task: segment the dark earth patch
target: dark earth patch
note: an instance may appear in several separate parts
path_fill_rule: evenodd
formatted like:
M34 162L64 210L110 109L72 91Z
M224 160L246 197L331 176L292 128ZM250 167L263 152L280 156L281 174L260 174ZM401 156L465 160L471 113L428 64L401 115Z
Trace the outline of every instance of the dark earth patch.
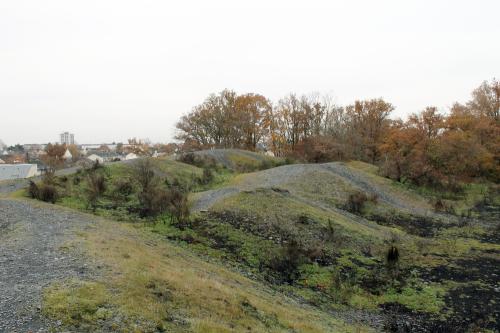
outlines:
M388 332L401 333L429 333L427 332L440 333L461 332L460 328L445 321L442 321L426 313L414 311L401 304L392 302L383 304L380 307L386 318L384 325L384 330Z
M443 319L436 316L425 313L414 311L398 303L385 303L380 306L386 317L384 324L384 330L389 332L400 333L448 333L483 332L486 328L495 332L498 328L495 323L498 318L498 312L494 313L486 313L485 311L477 310L472 307L463 307L471 310L466 312L455 312L447 318ZM478 294L478 298L484 294Z
M441 229L456 226L453 224L446 224L440 221L437 221L433 219L419 216L405 216L393 215L389 216L375 215L371 215L366 217L380 225L384 226L395 227L401 229L410 234L415 235L422 237L432 237L436 235Z
M477 328L497 330L500 317L500 259L485 257L476 257L478 258L456 260L447 265L438 266L428 270L421 271L420 275L425 281L438 282L452 281L465 284L448 291L444 298L446 307L452 311L452 315L446 320L447 324L453 332L468 332ZM440 322L435 320L430 319L432 323Z
M459 287L449 291L445 298L446 304L453 310L453 314L447 321L457 328L457 332L473 331L478 328L489 329L494 331L499 329L500 309L499 305L500 299L500 289L492 286L481 286L469 285L467 286Z
M498 259L485 257L478 257L471 259L462 259L451 262L450 265L445 266L443 265L435 267L429 270L425 270L421 272L421 277L428 281L435 282L451 281L460 282L466 282L477 281L492 285L498 284L500 280L500 260Z

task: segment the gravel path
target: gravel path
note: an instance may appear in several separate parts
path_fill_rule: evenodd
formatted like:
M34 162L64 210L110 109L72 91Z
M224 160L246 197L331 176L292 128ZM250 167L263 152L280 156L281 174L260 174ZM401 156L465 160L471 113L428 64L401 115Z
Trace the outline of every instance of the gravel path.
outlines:
M249 151L238 149L213 149L211 150L204 150L195 152L196 155L203 156L207 156L213 158L217 163L221 164L230 169L235 168L234 161L231 160L230 155L236 156L240 156L244 158L247 158L255 160L259 162L263 162L271 157L257 153Z
M291 192L296 198L299 194L293 193L293 189L285 187L287 183L291 182L304 177L313 172L330 172L332 175L340 177L350 185L364 192L376 194L379 200L399 210L408 211L415 215L425 216L434 215L434 213L428 209L414 204L409 200L405 200L405 197L385 186L376 183L360 171L347 167L344 163L338 162L321 164L302 164L286 165L246 175L236 184L223 188L204 192L197 194L193 207L193 211L199 211L206 210L218 202L232 195L242 191L250 191L260 188L268 188L282 186ZM298 199L305 200L303 197Z
M20 200L0 199L0 332L47 332L50 326L57 326L57 323L50 323L40 315L41 295L42 289L53 281L69 278L83 278L91 276L91 270L81 255L75 254L79 251L65 251L65 246L73 239L75 232L93 224L93 219L86 215L71 212L44 204L38 204Z
M349 183L367 193L376 194L378 199L398 209L408 211L416 215L426 216L432 214L433 212L427 209L411 204L409 200L406 200L399 195L394 194L394 193L380 184L376 184L367 177L360 171L350 168L341 163L329 163L321 165L323 168L341 177Z

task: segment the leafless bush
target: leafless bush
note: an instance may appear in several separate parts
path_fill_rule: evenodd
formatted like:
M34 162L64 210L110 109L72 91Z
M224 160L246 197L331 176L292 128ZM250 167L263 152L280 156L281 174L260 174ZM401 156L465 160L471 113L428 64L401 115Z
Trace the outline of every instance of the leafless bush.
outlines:
M86 194L88 204L92 209L95 213L99 199L104 193L106 189L106 182L105 178L101 173L93 172L88 175L87 179L87 183Z
M42 183L45 184L50 185L54 185L56 177L55 176L55 171L52 169L48 169L43 173L42 178Z
M438 198L431 202L436 212L445 212L451 214L455 214L455 209L452 204L451 204L447 202L444 199Z
M333 221L329 219L327 225L323 234L324 239L326 242L334 244L335 248L341 248L345 241L345 235L342 234L340 230L336 228Z
M48 184L42 184L39 188L39 199L46 202L50 202L54 204L57 200L59 196L56 187L52 185Z
M172 215L175 220L179 223L185 222L188 218L190 213L188 204L187 195L186 193L178 190L173 187L170 191L170 203L169 208Z
M157 202L158 190L158 185L159 181L156 176L154 167L153 163L151 159L141 159L135 163L134 168L134 174L135 180L139 183L140 189L138 193L138 198L142 208L142 215L146 216L151 215L156 215L158 210L156 206L163 206Z
M129 200L129 196L133 193L134 189L129 179L125 179L123 180L119 180L115 182L114 181L113 188L111 194L112 199L116 206L117 205L123 203Z
M39 197L40 191L38 186L35 182L31 181L30 180L28 190L28 194L31 198L35 199L39 199Z
M155 173L155 169L153 163L151 159L142 159L137 161L134 165L134 175L136 180L139 184L141 188L142 192L146 192L155 187L157 183L157 179Z
M351 212L354 213L361 213L362 210L365 204L368 200L368 197L362 192L358 191L349 195L346 205L346 209Z
M189 164L202 168L217 168L217 163L215 159L211 157L207 156L203 156L192 153L184 153L186 154L182 154L179 158L179 162L180 161L184 163Z
M281 279L285 282L289 283L293 283L297 279L299 274L298 269L301 265L307 261L307 258L304 250L300 243L295 239L291 239L280 249L279 253L271 258L269 262L269 266L274 272L278 273Z
M391 245L388 250L386 256L387 263L390 265L395 265L398 263L399 259L399 252L398 248L394 245Z
M202 185L206 185L213 181L214 177L213 173L211 169L207 167L204 167L202 176L201 181L200 181Z

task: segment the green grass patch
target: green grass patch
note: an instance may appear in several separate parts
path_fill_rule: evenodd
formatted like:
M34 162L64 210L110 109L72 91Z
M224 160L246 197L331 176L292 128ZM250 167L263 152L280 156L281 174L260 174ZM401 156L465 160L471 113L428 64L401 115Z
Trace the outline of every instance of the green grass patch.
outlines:
M108 330L115 331L153 332L242 332L251 327L253 332L299 332L308 333L331 332L367 332L366 328L348 325L320 311L301 305L286 297L221 266L205 262L185 250L167 243L149 233L144 233L137 229L110 221L102 221L84 235L87 253L93 259L106 267L105 276L97 282L88 282L73 280L54 284L44 291L43 313L55 320L60 320L65 328L88 331Z
M111 294L102 283L77 280L74 279L62 282L58 282L45 289L43 293L43 314L54 320L60 320L64 326L77 327L84 329L88 329L95 328L95 325L98 321L108 319L113 316L113 311L110 304Z
M392 289L386 294L382 296L380 302L396 302L402 304L411 309L417 311L435 314L440 314L441 311L445 304L443 297L444 297L446 290L444 287L436 284L423 284L420 282L415 286L406 286L400 292Z

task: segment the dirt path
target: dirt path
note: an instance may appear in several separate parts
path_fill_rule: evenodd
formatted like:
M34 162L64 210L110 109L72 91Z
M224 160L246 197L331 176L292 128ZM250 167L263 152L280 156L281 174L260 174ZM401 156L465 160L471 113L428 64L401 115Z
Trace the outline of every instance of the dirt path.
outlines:
M0 199L0 332L47 332L49 327L53 326L57 327L57 323L50 323L41 316L40 310L42 289L53 281L69 278L84 278L92 275L90 268L81 255L76 255L78 249L67 250L66 246L74 239L75 233L94 223L93 219L89 216L72 212L48 205L19 200Z

